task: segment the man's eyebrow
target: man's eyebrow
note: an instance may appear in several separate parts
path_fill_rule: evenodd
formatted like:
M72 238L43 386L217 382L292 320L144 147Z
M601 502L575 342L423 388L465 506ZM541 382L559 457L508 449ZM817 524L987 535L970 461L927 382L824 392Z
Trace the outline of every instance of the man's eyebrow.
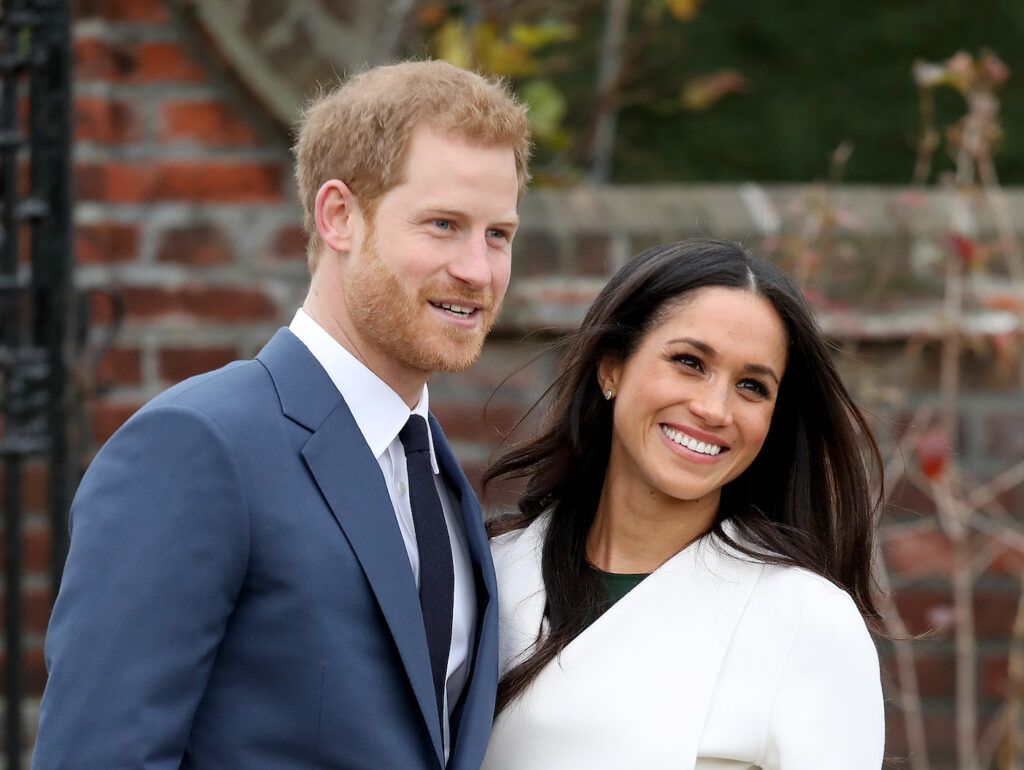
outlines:
M431 216L435 215L453 218L463 218L467 215L463 210L449 208L444 206L426 204L420 208L423 216ZM506 217L499 217L490 224L495 225L513 227L517 227L520 223L520 216L515 212L513 212Z

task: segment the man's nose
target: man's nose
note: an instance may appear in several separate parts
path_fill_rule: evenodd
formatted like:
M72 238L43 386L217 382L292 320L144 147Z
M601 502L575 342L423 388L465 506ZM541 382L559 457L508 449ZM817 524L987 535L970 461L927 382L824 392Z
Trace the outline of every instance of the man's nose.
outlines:
M454 278L474 288L484 288L490 284L492 276L492 270L488 257L489 247L484 234L474 235L462 243L458 253L448 266L448 272Z

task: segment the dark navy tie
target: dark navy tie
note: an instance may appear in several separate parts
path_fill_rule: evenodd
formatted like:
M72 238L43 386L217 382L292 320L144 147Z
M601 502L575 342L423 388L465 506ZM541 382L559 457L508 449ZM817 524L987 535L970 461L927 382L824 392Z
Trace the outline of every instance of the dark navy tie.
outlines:
M399 435L406 454L409 482L409 493L420 563L420 599L428 646L439 717L443 727L443 704L453 617L454 574L451 545L443 511L435 484L430 455L426 420L417 415L412 415Z

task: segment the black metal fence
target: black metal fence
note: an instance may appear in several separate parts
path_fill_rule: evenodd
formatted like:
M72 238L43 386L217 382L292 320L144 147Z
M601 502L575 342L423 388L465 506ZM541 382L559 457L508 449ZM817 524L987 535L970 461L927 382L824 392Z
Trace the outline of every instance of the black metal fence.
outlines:
M6 720L5 751L8 769L21 767L23 750L22 535L23 512L22 475L26 459L43 457L50 473L51 567L54 594L59 584L66 551L66 520L70 482L67 430L67 357L71 276L71 194L70 149L71 123L70 14L67 0L0 0L0 184L3 190L0 212L0 450L4 468L3 521L4 543L4 620Z

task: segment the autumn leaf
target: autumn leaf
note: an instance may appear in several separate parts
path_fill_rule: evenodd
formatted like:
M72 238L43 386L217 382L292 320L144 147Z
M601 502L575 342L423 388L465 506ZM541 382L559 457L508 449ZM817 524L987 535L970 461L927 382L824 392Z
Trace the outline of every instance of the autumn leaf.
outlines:
M947 468L952 451L948 435L942 428L934 428L921 434L916 445L916 452L919 470L929 479L936 480L944 474Z
M417 9L417 20L421 26L432 29L440 26L445 20L447 13L443 4L438 0L428 0Z
M667 10L676 18L682 21L690 21L695 17L699 6L703 0L667 0Z
M472 46L464 25L460 19L450 19L441 26L435 38L435 52L437 57L461 68L468 68L472 66Z
M557 138L561 130L561 124L566 111L566 103L563 94L549 81L541 79L536 79L528 82L521 88L520 94L528 107L528 115L531 127L538 139L549 141Z
M548 22L540 24L516 24L511 27L508 34L510 40L532 51L554 43L570 41L576 37L576 28L573 24L563 23Z
M684 108L691 111L700 111L706 109L730 93L740 93L748 91L748 82L744 76L734 70L724 69L692 78L684 84L681 99Z

